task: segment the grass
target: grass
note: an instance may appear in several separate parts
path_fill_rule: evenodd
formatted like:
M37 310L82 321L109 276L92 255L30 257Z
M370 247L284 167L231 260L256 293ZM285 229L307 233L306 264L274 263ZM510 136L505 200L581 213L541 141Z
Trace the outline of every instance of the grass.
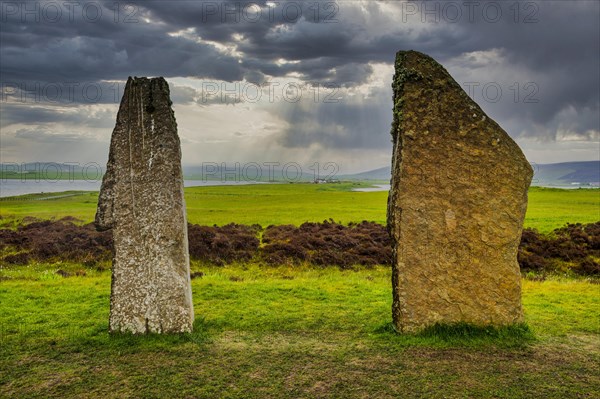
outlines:
M192 281L196 317L194 334L137 336L108 334L110 271L62 263L0 267L0 397L78 397L309 398L320 397L343 398L594 398L600 390L600 286L583 279L550 278L545 281L522 280L525 324L501 328L476 328L467 325L435 326L420 334L400 335L392 331L390 269L383 267L344 271L332 268L288 267L262 267L249 263L217 268L193 262L192 269L205 275ZM284 185L186 188L189 221L200 224L297 224L331 218L344 223L366 219L384 223L387 193L361 193L348 191L352 185ZM593 222L600 219L600 190L553 190L532 188L526 224L547 232L568 222ZM73 215L87 222L93 219L98 193L77 193L69 198L55 193L0 201L0 226L13 227L29 216L47 219ZM63 278L55 272L59 269L71 272L84 271L86 275ZM61 198L37 200L55 195Z
M349 190L366 185L359 183L329 184L328 185L296 184L192 187L185 189L188 222L204 225L222 225L234 222L241 224L259 224L263 226L285 224L301 224L306 221L319 222L331 218L344 224L354 221L367 220L385 224L387 192L355 192ZM529 193L529 204L524 226L535 228L542 232L548 232L569 222L591 223L600 220L600 189L563 190L532 187ZM97 192L83 192L66 198L63 193L34 195L1 199L0 204L0 228L13 226L26 216L31 216L46 219L54 217L74 216L86 222L92 222L96 210ZM59 197L55 199L35 200L53 196Z
M600 189L576 189L570 190L536 187L529 190L529 204L526 216L525 226L535 228L542 232L549 232L556 228L561 227L567 223L592 223L600 220Z
M600 359L598 320L598 286L585 281L564 280L524 281L523 298L527 325L500 329L474 329L468 326L437 327L418 335L396 335L391 329L390 269L381 267L356 271L286 267L264 268L249 264L218 268L203 266L204 277L192 281L196 316L195 333L170 336L151 336L108 335L107 330L110 272L89 272L87 276L63 278L45 271L50 265L39 265L23 270L4 269L0 289L0 359L0 396L13 397L159 397L170 396L206 398L391 397L590 397L600 389L597 363Z

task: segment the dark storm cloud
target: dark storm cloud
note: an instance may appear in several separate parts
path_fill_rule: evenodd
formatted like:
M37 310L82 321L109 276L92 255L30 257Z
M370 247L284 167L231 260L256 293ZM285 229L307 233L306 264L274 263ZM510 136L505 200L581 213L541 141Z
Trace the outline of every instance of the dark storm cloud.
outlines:
M27 124L41 124L61 121L60 114L56 112L56 110L44 108L34 108L27 106L17 106L10 104L2 104L2 118L0 118L0 127L7 127L11 125L20 123Z
M296 2L281 3L274 11L263 2L215 2L155 1L134 3L132 10L120 10L119 22L114 21L114 3L86 2L95 5L103 4L102 17L94 21L75 12L73 23L68 20L65 7L61 6L63 15L57 23L50 23L44 16L44 4L63 4L48 0L39 7L40 21L35 20L36 15L26 14L23 22L24 11L10 12L3 10L1 32L2 81L14 82L34 81L58 83L71 82L96 82L102 80L124 80L128 75L153 76L186 76L233 81L242 79L245 74L260 73L278 77L297 71L310 80L320 79L335 80L337 75L330 69L348 64L357 65L357 71L365 69L347 59L351 39L359 28L339 23L320 23L331 11L327 7L335 3L330 1L304 3ZM243 61L222 53L206 41L227 44L235 44L244 55ZM203 39L199 42L186 37L173 37L168 34L190 29L189 35ZM276 64L278 59L307 61L303 63L281 67ZM245 10L247 5L249 10L260 9L261 16L255 20ZM237 13L227 14L229 7L237 8ZM235 35L240 35L244 40L239 43L234 40ZM365 55L359 62L366 63L370 61ZM310 10L317 4L320 11ZM125 16L132 11L131 21ZM151 19L151 23L144 22L146 17Z
M116 108L112 109L105 109L83 110L79 107L61 108L54 107L13 104L2 104L2 118L0 118L0 127L6 127L17 124L40 126L53 123L58 123L71 125L75 130L77 126L95 128L112 128L115 122Z
M9 14L4 10L0 32L2 36L0 51L3 82L39 81L44 82L91 82L105 80L125 80L129 75L150 76L192 76L228 80L240 80L243 72L235 58L222 54L212 45L168 34L177 28L166 24L146 23L140 14L135 17L136 21L128 22L122 21L116 22L111 18L110 2L103 7L102 17L96 21L87 19L77 13L72 23L65 14L57 23L50 23L41 17L39 22L35 21L35 15L22 22L23 13ZM58 2L34 2L40 4L63 4ZM39 10L43 16L43 5ZM15 2L22 5L26 2ZM98 5L102 3L89 2Z
M462 52L480 49L503 48L510 65L525 68L531 72L532 80L540 86L540 103L530 115L523 114L526 108L515 104L504 112L520 113L523 117L532 118L538 123L548 122L562 109L568 106L599 108L600 74L600 58L598 53L600 46L600 2L592 1L546 1L536 3L539 10L532 14L538 22L526 23L514 23L514 14L507 14L510 18L503 18L497 24L485 23L477 24L477 34L463 41L469 45L461 49ZM527 14L522 6L520 18L525 18ZM453 54L445 54L448 59ZM594 126L598 130L598 122ZM506 7L505 12L511 10Z
M31 84L23 90L32 90L32 82L52 83L85 82L108 85L107 81L123 81L128 75L179 77L236 81L243 79L257 83L295 73L306 82L327 82L349 87L365 83L372 73L372 63L393 63L395 52L400 49L414 49L430 54L445 65L465 53L501 49L507 69L519 70L540 88L536 105L507 101L483 104L485 109L502 123L511 127L511 134L547 137L566 123L574 134L586 139L590 130L599 130L600 61L598 57L600 1L569 1L506 2L492 1L466 2L411 2L279 2L271 8L266 1L238 2L147 1L124 4L112 2L102 3L102 19L82 18L83 1L72 22L64 15L57 23L29 18L22 22L23 13L2 8L0 63L2 83ZM317 103L314 119L325 127L304 123L299 117L310 117L301 108L284 114L292 127L281 138L280 143L292 147L314 142L334 146L384 146L389 132L390 97L382 90L376 102L367 101L361 106L347 102L334 107ZM475 71L477 64L465 58L464 80L477 78L483 83L495 81L496 77L484 71ZM356 115L380 115L375 128L382 139L362 139L360 135L369 129ZM34 110L28 118L42 123L67 117L58 112ZM26 120L23 112L3 106L2 124ZM177 89L173 95L188 102L197 97L197 93ZM460 9L461 17L456 19L452 7ZM372 104L380 104L380 108L371 110Z
M46 79L53 81L68 78L79 80L123 79L134 73L140 75L192 76L232 81L241 79L246 69L261 67L260 72L273 76L282 76L291 72L301 72L307 80L329 76L331 68L375 62L392 62L395 50L412 48L428 53L443 61L460 53L499 47L506 48L510 57L537 70L566 69L566 62L587 72L599 64L594 45L598 43L598 3L594 1L568 2L557 1L539 2L531 24L522 22L532 11L521 9L517 24L511 4L498 2L502 15L496 23L482 18L485 2L474 8L474 22L469 21L466 8L459 2L450 2L459 6L463 15L455 24L448 21L450 11L443 11L443 1L437 15L426 14L424 3L417 2L417 10L397 3L393 31L378 31L378 26L363 26L354 2L338 2L335 9L330 9L331 1L309 2L278 2L277 6L269 8L266 1L230 2L149 1L133 3L134 8L120 10L119 22L114 21L115 2L104 3L102 18L92 21L75 14L74 22L68 22L65 15L58 23L36 22L31 18L22 24L22 15L4 12L2 28L2 64L3 80L19 77L30 80ZM204 40L235 45L244 54L243 67L235 57L222 54L209 44L195 42L183 37L171 37L167 34L187 29ZM382 19L390 12L380 7L389 3L368 4L364 10ZM304 61L283 67L273 66L278 59ZM334 13L331 23L324 23L323 19L329 13ZM259 10L260 17L253 16L248 10ZM236 43L235 35L244 39ZM128 22L127 12L133 14ZM151 23L143 21L147 16Z
M3 79L0 88L0 102L21 105L41 105L39 104L62 106L84 104L120 104L126 81L94 81L70 78L66 78L62 80L50 81L47 77L40 80L30 80L13 76L13 80Z
M388 99L392 96L391 89L378 89L374 92L370 93L369 98L363 101L340 98L338 102L325 102L315 103L310 101L300 106L284 103L280 109L290 126L280 138L280 144L286 147L295 148L307 148L314 144L319 144L325 148L346 149L389 149L391 140L390 131L392 116Z

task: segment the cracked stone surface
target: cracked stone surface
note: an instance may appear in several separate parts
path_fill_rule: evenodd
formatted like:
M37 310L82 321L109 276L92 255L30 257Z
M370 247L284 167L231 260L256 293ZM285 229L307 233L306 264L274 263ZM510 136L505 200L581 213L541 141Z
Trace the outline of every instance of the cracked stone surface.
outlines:
M171 105L168 83L162 78L128 78L111 141L108 164L101 188L95 222L98 230L112 229L114 242L109 327L111 332L150 333L175 333L192 331L194 317L190 279L186 213L183 189L180 145L175 117Z
M527 191L534 172L519 147L500 126L486 115L441 65L428 56L414 51L399 51L396 56L394 81L392 85L394 94L392 178L388 206L388 227L393 243L393 321L399 331L414 332L437 323L465 322L480 325L507 325L522 321L520 274L517 258L517 251L527 204Z

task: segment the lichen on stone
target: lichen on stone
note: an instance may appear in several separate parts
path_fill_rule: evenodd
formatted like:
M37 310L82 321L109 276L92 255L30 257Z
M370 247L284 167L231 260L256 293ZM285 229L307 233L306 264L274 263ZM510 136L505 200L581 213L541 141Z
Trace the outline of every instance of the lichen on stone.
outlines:
M392 130L393 143L391 188L388 198L388 228L393 244L393 320L398 331L416 331L432 324L464 322L480 325L504 325L521 321L520 278L516 255L527 203L527 191L533 172L519 147L501 127L488 117L441 65L427 55L414 51L401 51L396 55L395 72L392 84L394 104Z
M178 333L191 331L194 318L189 271L188 245L180 145L167 82L162 78L130 78L125 88L111 140L109 159L100 192L95 222L98 230L112 229L114 246L109 324L110 332L151 333Z

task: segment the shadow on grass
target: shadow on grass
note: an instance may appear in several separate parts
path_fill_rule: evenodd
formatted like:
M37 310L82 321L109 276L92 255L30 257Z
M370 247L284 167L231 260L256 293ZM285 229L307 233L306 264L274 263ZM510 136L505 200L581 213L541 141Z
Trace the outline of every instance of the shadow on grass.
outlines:
M65 351L75 353L87 353L99 355L107 351L122 354L129 354L147 351L160 351L164 352L175 351L184 346L189 349L190 345L203 348L212 342L215 335L219 331L218 327L206 322L204 318L197 318L194 323L194 329L192 333L167 334L154 334L108 333L108 323L99 323L89 327L73 326L64 326L57 328L35 328L35 326L17 326L13 328L0 329L0 353L6 355L43 348L52 351Z
M70 346L82 346L88 349L93 347L99 350L104 349L118 350L121 353L133 353L141 350L154 349L167 350L171 348L176 348L181 345L190 344L198 346L204 346L212 341L212 334L210 330L214 331L214 327L208 324L204 318L197 318L194 323L194 328L192 333L163 334L149 333L151 334L109 333L107 323L103 323L94 327L91 331L84 332L70 337Z
M190 345L199 349L208 348L225 330L231 330L218 321L208 321L201 316L194 321L193 333L167 334L144 334L108 333L108 323L104 322L81 328L35 329L7 330L0 337L7 351L13 353L28 348L42 347L75 352L98 353L106 351L127 354L149 351L169 352L190 349ZM444 348L524 348L537 339L525 323L502 327L480 327L464 323L448 325L435 325L415 334L398 333L390 321L374 329L369 335L375 345L382 345L389 349L415 347ZM271 331L261 330L261 335L269 336L283 333L281 329ZM308 332L304 331L288 331L291 335L304 336ZM318 336L324 332L311 331ZM245 331L233 328L233 331Z
M501 327L487 326L478 326L466 323L446 324L436 324L426 328L418 333L398 333L392 323L387 323L374 330L375 336L380 342L384 340L407 346L452 347L487 347L492 346L504 348L523 348L537 339L527 324L521 323Z

